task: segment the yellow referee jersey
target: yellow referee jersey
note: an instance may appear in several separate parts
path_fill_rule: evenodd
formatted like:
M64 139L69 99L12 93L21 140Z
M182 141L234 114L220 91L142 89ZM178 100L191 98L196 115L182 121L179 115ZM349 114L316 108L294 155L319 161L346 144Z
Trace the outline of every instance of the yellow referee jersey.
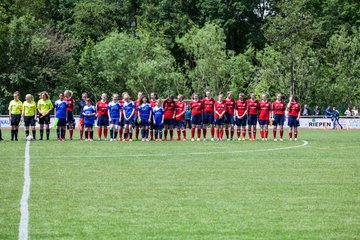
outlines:
M40 99L37 104L37 108L42 115L46 115L50 109L51 110L53 108L53 104L52 104L51 100L47 99L47 100Z
M14 100L10 101L8 109L9 110L11 114L21 114L21 113L23 106L22 102L19 100L15 101L17 100Z
M35 116L36 106L36 105L35 101L27 102L26 100L23 104L24 117L25 116Z

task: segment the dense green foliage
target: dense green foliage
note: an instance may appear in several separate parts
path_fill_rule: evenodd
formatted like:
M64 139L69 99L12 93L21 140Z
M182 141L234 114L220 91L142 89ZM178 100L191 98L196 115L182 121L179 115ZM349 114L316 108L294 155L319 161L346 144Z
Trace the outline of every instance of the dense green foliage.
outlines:
M49 91L53 97L66 88L74 90L77 97L82 91L87 91L97 98L101 92L121 92L127 90L133 94L139 91L149 92L156 91L163 97L169 94L184 93L188 98L193 91L203 92L207 88L216 93L227 90L262 93L267 92L273 97L276 92L299 95L302 103L350 106L360 104L360 2L356 0L256 0L252 1L244 0L225 1L211 0L159 0L155 1L111 0L6 0L0 2L0 101L8 101L15 90L19 90L23 96L27 93L35 94L43 90Z
M303 142L244 141L228 142L137 142L72 141L60 142L52 140L46 142L32 141L30 147L30 165L31 183L29 205L30 218L29 225L29 239L190 239L254 239L275 240L314 239L318 240L341 239L358 239L360 226L359 171L359 131L337 131L309 130L300 132L300 139L305 139L310 143L302 147ZM0 239L17 239L19 231L19 203L23 187L24 152L25 142L24 132L20 131L20 142L5 141L0 143L0 227ZM4 131L5 139L10 139L10 131Z

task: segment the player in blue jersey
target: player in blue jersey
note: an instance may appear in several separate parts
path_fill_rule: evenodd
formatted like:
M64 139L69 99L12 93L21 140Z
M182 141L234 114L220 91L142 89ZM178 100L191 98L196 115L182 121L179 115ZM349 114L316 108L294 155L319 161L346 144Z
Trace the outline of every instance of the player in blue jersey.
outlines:
M95 122L96 114L96 109L94 105L93 107L93 103L91 99L87 98L86 100L86 104L83 109L82 111L83 119L84 117L85 136L85 141L93 141L93 127Z
M138 108L138 118L140 123L141 129L142 141L149 141L149 128L152 116L152 108L149 102L148 97L144 96L140 99L140 100Z
M108 113L110 125L110 141L116 141L118 132L119 122L121 122L121 111L122 107L119 101L119 97L118 94L114 93L112 97L112 101L109 104L107 108L108 108Z
M59 94L59 99L55 102L55 106L54 107L55 111L54 113L57 120L57 137L58 141L65 141L66 121L68 112L67 109L68 105L64 98L64 94L62 93Z
M88 98L88 94L85 92L83 93L82 94L82 99L79 103L79 121L78 126L80 133L80 140L83 140L84 132L84 118L82 113L83 111L83 109L86 105L86 99Z
M155 132L154 134L155 138L155 141L162 141L162 133L164 121L164 109L163 109L161 100L156 100L156 105L153 109L153 128Z
M132 133L134 117L133 118L135 111L135 106L134 102L130 100L130 97L128 93L124 94L124 103L123 108L124 126L125 130L124 133L124 137L123 141L132 141Z

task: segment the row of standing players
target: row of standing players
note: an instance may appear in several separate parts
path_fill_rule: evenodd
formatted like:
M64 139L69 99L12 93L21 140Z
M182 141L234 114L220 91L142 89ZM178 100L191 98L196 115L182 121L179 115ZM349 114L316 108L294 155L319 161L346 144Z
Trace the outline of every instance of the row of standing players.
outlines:
M94 106L92 100L88 98L86 93L82 93L82 99L79 103L80 121L79 120L80 139L84 138L91 141L93 137L93 128L96 118L98 127L98 139L102 139L102 132L106 141L108 133L108 128L110 124L110 140L132 141L132 132L135 127L135 138L137 139L141 130L142 141L148 141L152 139L159 141L163 139L162 133L164 128L164 140L168 139L168 132L172 141L173 139L174 126L177 130L178 140L183 136L183 140L186 140L185 121L185 114L187 103L183 100L183 96L179 94L177 102L170 95L163 102L157 98L156 94L152 93L150 99L139 92L137 101L131 101L129 94L125 92L120 100L118 94L113 94L111 102L107 101L107 95L102 93L101 100ZM275 142L278 126L280 134L280 141L283 141L283 128L285 120L285 111L288 110L289 140L297 139L297 130L301 108L296 96L291 96L287 105L282 100L282 94L277 94L276 99L273 103L269 102L266 94L262 94L260 101L256 100L254 92L250 94L250 99L246 100L244 94L240 92L238 100L233 99L232 92L228 92L225 100L223 95L219 93L217 101L212 97L210 92L206 92L206 97L201 100L195 92L189 104L191 112L191 140L195 141L195 133L197 129L197 141L201 138L201 128L203 132L203 139L206 140L207 128L210 127L211 140L215 140L215 134L218 141L222 141L224 130L228 140L233 140L235 130L233 126L237 125L237 140L245 140L246 130L251 141L256 139L256 126L258 121L260 126L260 135L262 140L267 140L269 121L273 122L273 134ZM50 114L53 108L55 109L55 123L57 131L57 138L61 141L65 140L66 125L69 129L69 140L73 137L74 118L73 113L75 102L71 91L67 90L60 94L58 99L53 106L47 92L40 93L40 99L36 105L32 96L28 94L24 103L19 100L19 92L14 93L14 100L9 103L9 112L12 128L12 140L17 140L19 121L24 120L26 137L30 134L29 128L32 127L32 137L36 138L35 124L38 116L40 127L40 137L42 141L45 127L46 133L46 138L49 139L50 131Z

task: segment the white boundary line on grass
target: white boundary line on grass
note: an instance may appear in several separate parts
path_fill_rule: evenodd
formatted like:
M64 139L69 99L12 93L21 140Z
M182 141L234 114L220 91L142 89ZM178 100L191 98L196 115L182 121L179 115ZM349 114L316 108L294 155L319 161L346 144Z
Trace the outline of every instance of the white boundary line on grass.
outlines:
M300 140L304 143L300 145L299 145L283 147L266 149L253 149L245 150L223 151L216 151L200 152L196 152L174 153L165 153L143 154L123 154L101 155L97 155L91 156L92 160L94 158L105 158L126 157L157 157L178 156L198 155L219 154L233 154L237 153L256 152L263 152L274 151L292 149L304 147L309 144L309 142L305 140ZM77 159L80 158L89 158L88 156L84 156L81 155L77 156L71 156L51 157L52 159L57 158L65 158L69 157Z
M20 214L19 235L19 240L27 240L28 238L29 213L28 205L28 201L30 194L30 185L31 181L30 174L30 141L26 141L25 151L24 172L24 182L23 191L20 203Z

